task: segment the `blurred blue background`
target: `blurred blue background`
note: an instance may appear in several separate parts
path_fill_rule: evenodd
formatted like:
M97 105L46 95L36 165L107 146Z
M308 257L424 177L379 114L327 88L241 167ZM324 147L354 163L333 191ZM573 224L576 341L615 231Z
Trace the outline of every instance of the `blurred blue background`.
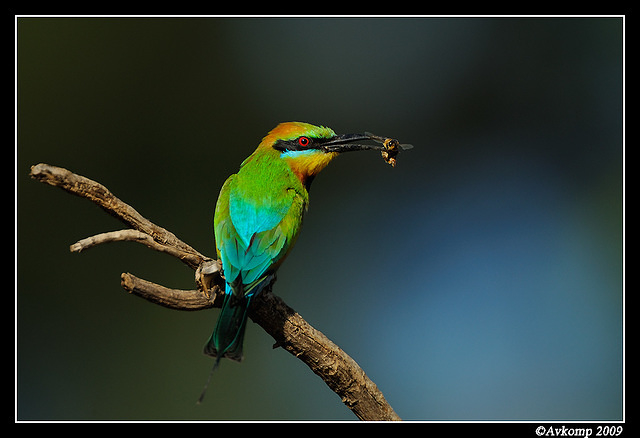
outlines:
M623 21L617 18L18 18L17 22L17 418L21 420L352 420L356 418L319 378L286 351L272 348L273 340L254 324L248 326L243 364L224 362L213 379L204 405L195 404L213 362L201 353L219 311L177 312L156 306L123 292L118 275L124 271L173 288L194 289L193 272L174 259L130 242L106 245L70 255L68 245L93 234L122 228L120 223L89 202L29 179L29 167L40 162L61 166L102 183L145 216L209 256L214 254L212 215L219 188L268 131L281 121L297 120L329 126L339 133L369 131L415 145L392 169L374 152L347 154L334 161L314 182L309 210L298 244L280 271L274 292L352 356L363 368L402 418L410 420L618 420L623 418Z

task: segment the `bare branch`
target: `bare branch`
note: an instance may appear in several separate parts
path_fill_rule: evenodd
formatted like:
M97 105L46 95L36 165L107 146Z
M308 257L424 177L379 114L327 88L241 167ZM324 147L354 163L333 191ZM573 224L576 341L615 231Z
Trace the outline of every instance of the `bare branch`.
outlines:
M315 373L322 378L329 387L340 396L342 401L361 419L387 420L391 421L400 419L386 401L377 387L366 375L356 362L322 333L310 325L280 298L272 294L269 287L255 298L250 310L250 318L276 340L274 347L281 347L300 359ZM160 305L174 309L185 310L200 310L222 306L222 290L218 289L211 299L206 298L202 293L196 290L174 290L144 280L124 272L121 276L122 286L131 293Z
M209 298L199 290L177 290L168 288L139 278L129 273L123 273L121 276L121 284L123 288L133 294L149 301L172 309L181 310L198 310L209 309L215 307L221 307L222 303L222 296L223 292L219 287L215 287L212 291L211 297Z
M87 238L81 240L70 246L70 252L80 252L100 244L105 243L119 241L132 241L141 243L154 250L166 253L184 261L190 266L201 263L206 257L187 252L182 249L172 245L159 243L149 235L137 230L129 229L103 233Z
M88 199L95 203L107 212L119 219L132 228L148 235L156 242L162 245L174 248L182 252L181 260L195 270L206 257L179 239L172 233L165 229L154 224L142 216L133 208L116 197L104 186L87 178L73 173L63 168L41 163L31 167L30 176L35 179L44 183L61 188L68 192Z
M388 403L382 393L353 359L318 330L309 324L280 298L269 292L262 292L256 299L250 309L250 317L277 341L274 347L282 347L303 362L329 386L354 413L360 420L397 421L401 419Z
M100 244L105 243L119 241L135 241L146 244L150 248L159 251L163 251L164 248L172 248L170 247L165 247L155 242L149 235L139 231L131 229L129 229L103 233L87 238L81 240L70 246L70 252L80 252Z
M114 196L101 184L61 168L40 163L30 169L33 178L90 200L134 229L104 233L81 240L70 247L72 252L79 252L102 243L118 241L134 241L142 243L152 249L166 253L179 259L196 271L195 278L199 290L174 290L136 277L128 273L121 274L121 284L124 289L151 302L176 310L200 310L221 306L224 284L219 261L206 257L179 239L172 233L142 217L137 211ZM310 325L280 298L272 294L270 286L253 299L249 312L250 317L276 340L274 348L280 346L301 360L329 386L354 413L361 420L400 420L377 387L352 358L320 332Z

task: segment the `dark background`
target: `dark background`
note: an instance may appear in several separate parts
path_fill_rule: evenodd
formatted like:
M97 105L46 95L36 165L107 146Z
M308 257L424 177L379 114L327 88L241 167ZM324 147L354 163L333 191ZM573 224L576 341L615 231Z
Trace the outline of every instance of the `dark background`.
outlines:
M213 362L201 353L219 311L179 312L152 305L121 290L119 276L124 271L170 287L193 289L193 272L176 260L133 243L115 243L70 255L68 245L94 234L123 227L91 203L29 179L29 166L41 162L61 166L100 182L143 215L206 254L214 255L212 214L220 186L270 129L282 121L296 120L329 126L339 133L369 131L415 145L392 169L373 151L340 156L314 181L310 207L298 244L280 271L274 292L351 355L369 375L402 418L418 420L618 420L623 414L623 20L616 18L42 18L17 18L17 418L21 420L191 420L204 419L353 420L353 415L316 375L284 350L271 348L274 341L253 323L248 326L243 364L225 361L215 375L203 406L195 403Z

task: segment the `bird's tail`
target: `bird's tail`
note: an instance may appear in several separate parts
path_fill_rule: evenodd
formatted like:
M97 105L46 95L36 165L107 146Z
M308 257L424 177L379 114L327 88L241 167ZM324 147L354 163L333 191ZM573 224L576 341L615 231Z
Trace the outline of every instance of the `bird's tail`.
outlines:
M221 311L215 328L210 338L204 348L204 353L215 358L215 361L208 379L198 401L199 404L203 399L210 380L221 359L224 357L237 361L241 361L243 357L243 342L251 296L241 296L239 297L232 293L226 293Z
M251 297L243 296L239 297L231 292L224 295L224 301L217 322L216 326L209 340L204 348L204 353L217 359L224 357L237 361L241 361L243 357L242 351L243 341L245 331L248 312Z

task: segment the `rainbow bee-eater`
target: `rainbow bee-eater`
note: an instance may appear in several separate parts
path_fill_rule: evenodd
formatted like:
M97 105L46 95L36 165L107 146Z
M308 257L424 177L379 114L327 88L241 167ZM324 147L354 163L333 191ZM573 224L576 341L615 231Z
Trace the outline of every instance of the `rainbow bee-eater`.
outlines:
M368 134L355 134L337 135L332 129L299 122L280 123L264 137L254 152L242 162L239 171L228 178L221 189L215 208L214 229L217 256L221 260L223 273L226 284L223 304L214 331L204 349L204 353L215 358L214 370L223 357L238 361L243 359L242 347L249 307L253 298L271 283L276 271L293 247L301 228L303 217L309 202L309 188L315 176L342 152L369 149L383 150L381 146L360 145L352 142L373 139L379 142L381 138Z

